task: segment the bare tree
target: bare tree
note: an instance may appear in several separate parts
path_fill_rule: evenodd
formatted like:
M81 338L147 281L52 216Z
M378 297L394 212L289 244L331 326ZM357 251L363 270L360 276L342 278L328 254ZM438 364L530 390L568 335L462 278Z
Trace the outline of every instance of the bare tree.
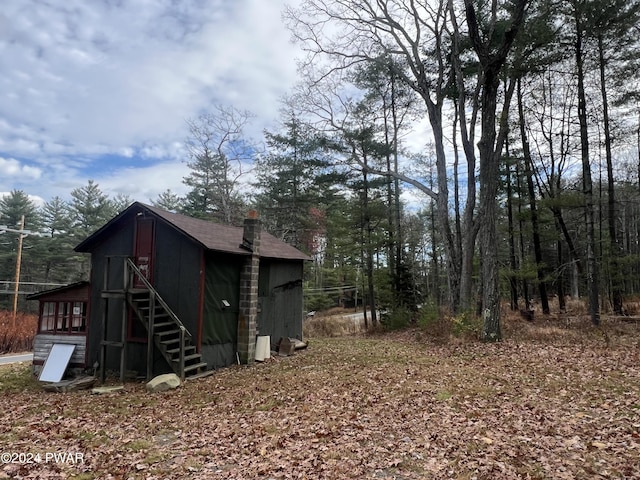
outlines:
M187 121L190 134L186 142L189 159L186 163L192 171L182 181L192 189L187 195L183 207L185 213L198 217L207 218L226 223L236 223L241 221L244 207L243 197L240 188L240 180L249 172L256 149L245 139L243 130L253 115L248 112L238 110L232 107L216 106L214 112L200 115L197 119Z
M496 215L500 157L507 133L508 109L515 82L511 82L507 90L499 120L496 115L498 104L500 76L518 32L524 23L525 12L530 0L518 0L510 2L509 9L495 1L490 4L476 4L471 0L465 0L465 8L469 37L479 61L479 78L481 110L481 136L478 146L480 161L480 198L479 202L480 230L479 234L482 278L482 311L483 323L482 338L486 341L501 340L499 283L497 249Z
M448 171L443 120L443 109L447 100L451 72L447 62L450 53L447 26L448 19L447 2L443 0L420 2L409 0L305 0L299 9L288 9L285 14L292 32L309 54L303 66L306 76L316 85L328 80L330 76L363 63L388 63L391 58L394 65L404 66L394 71L395 77L413 90L422 98L430 125L436 158L437 193L415 177L398 172L376 172L393 176L417 188L434 199L437 204L438 221L446 254L449 286L449 303L455 311L469 299L460 300L462 265L472 265L461 260L462 252L450 223ZM472 214L475 201L475 178L467 190L467 209ZM323 68L314 67L321 58L330 62ZM473 256L473 240L469 248L463 250L466 255ZM465 234L474 236L473 228L467 228ZM475 174L472 164L470 177Z

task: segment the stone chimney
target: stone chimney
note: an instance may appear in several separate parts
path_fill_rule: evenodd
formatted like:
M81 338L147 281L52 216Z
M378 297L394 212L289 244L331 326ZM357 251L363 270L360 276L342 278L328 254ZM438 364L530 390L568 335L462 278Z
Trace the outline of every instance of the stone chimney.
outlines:
M243 228L243 235L241 247L249 251L250 255L245 258L240 277L239 308L237 344L238 357L241 364L249 364L255 361L255 345L257 329L258 294L259 262L261 227L256 210L251 210L244 221Z

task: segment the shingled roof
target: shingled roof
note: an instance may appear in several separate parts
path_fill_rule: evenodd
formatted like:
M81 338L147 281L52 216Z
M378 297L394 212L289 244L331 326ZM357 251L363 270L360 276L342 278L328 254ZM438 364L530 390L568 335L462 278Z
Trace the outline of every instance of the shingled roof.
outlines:
M200 244L208 250L241 255L250 255L247 250L241 247L244 228L215 223L170 212L134 201L130 206L77 246L75 250L79 252L87 252L91 250L91 245L103 237L104 233L117 223L121 222L124 218L141 211L149 213L160 220L170 225ZM311 260L307 255L263 230L261 234L260 257L291 260Z

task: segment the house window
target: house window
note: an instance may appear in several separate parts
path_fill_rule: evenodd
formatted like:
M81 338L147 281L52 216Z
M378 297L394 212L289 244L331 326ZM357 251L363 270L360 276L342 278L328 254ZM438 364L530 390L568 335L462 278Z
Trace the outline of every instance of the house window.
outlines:
M75 301L61 301L57 302L44 302L43 304L40 325L40 332L44 333L71 334L82 334L86 333L87 319L87 302Z
M42 311L40 331L43 332L55 332L55 322L57 302L44 302Z

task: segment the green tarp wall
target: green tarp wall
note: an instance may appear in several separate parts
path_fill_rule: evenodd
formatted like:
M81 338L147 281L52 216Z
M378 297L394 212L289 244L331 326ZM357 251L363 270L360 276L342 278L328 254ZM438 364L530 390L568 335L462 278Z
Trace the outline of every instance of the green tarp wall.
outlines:
M201 354L210 367L218 368L233 364L236 360L237 322L239 310L239 294L240 274L243 258L235 256L208 253L205 258L205 278ZM225 301L231 306L228 307L223 306Z

